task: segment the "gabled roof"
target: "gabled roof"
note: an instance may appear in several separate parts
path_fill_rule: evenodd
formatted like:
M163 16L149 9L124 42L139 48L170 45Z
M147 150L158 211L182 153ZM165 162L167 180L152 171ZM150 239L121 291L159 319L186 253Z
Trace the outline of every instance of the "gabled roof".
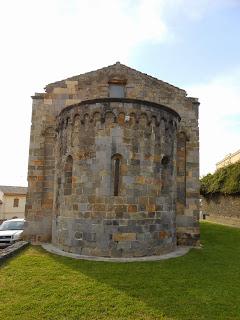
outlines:
M46 92L50 92L56 87L65 87L66 84L65 81L77 81L82 79L86 79L86 78L98 73L102 73L106 71L111 70L118 72L122 71L128 73L133 73L137 74L142 78L148 79L148 80L156 82L163 85L169 86L180 91L185 92L185 90L179 88L168 83L163 81L144 73L120 63L121 62L116 62L115 64L92 71L78 75L64 79L60 81L55 82L48 84L45 88Z
M0 192L1 190L4 194L9 195L25 195L27 192L27 187L13 186L0 186Z

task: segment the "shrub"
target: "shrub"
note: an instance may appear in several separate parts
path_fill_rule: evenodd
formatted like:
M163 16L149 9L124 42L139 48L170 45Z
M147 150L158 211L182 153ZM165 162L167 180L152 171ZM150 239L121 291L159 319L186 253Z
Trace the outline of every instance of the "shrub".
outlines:
M215 193L233 194L240 193L240 162L236 162L238 163L228 165L228 166L218 169L214 174L210 174L210 173L200 179L200 191L202 195L214 194Z

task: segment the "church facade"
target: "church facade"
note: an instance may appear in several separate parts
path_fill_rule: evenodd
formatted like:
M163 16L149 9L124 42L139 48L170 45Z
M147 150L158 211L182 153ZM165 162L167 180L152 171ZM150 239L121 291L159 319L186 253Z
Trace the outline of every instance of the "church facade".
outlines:
M197 245L199 241L199 156L198 99L187 97L186 91L130 68L118 62L114 65L47 85L44 93L36 93L33 97L32 121L29 156L28 179L28 189L26 209L27 228L24 235L34 243L48 242L65 251L92 256L121 257L132 257L156 255L172 251L179 245Z

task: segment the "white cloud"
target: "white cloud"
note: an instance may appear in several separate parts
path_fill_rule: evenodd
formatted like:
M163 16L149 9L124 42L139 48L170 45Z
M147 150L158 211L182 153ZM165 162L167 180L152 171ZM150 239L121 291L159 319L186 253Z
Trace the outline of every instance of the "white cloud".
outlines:
M0 184L26 184L29 135L31 111L31 96L37 91L43 91L43 87L48 83L108 65L120 61L127 64L135 46L147 42L163 42L168 38L168 30L162 18L162 1L152 0L143 0L134 2L130 0L74 0L70 1L64 0L9 0L0 2L1 51L0 53L1 119L0 133L1 141L0 174Z
M9 61L14 65L21 63L23 69L32 76L36 77L36 72L45 81L54 81L59 78L85 71L113 63L117 60L123 62L127 61L134 47L145 42L158 42L165 41L168 37L168 31L162 16L163 1L151 0L136 1L137 5L133 6L133 2L129 0L116 1L112 0L91 0L69 1L45 0L37 1L27 0L17 1L10 0L0 7L0 28L5 31L1 40L5 48L5 59Z
M135 48L139 45L151 43L162 43L169 41L176 40L168 23L167 17L179 15L183 18L197 19L207 12L209 5L226 4L226 0L202 0L196 1L184 0L89 0L9 0L0 2L1 49L0 53L1 119L0 133L1 141L0 174L0 184L26 184L26 174L31 111L31 101L30 97L36 91L42 91L44 86L48 83L114 63L118 60L127 64ZM195 89L202 91L202 99L208 100L212 93L208 91L208 86L201 86ZM229 4L234 4L235 0L227 0ZM213 90L218 91L219 85L215 88L213 82ZM232 97L232 91L228 95Z
M208 83L200 84L188 88L188 93L193 96L199 97L201 105L200 106L200 153L201 173L202 175L215 170L215 164L219 161L226 155L234 152L240 149L239 137L240 135L240 127L236 127L240 119L240 68L227 74L218 76Z

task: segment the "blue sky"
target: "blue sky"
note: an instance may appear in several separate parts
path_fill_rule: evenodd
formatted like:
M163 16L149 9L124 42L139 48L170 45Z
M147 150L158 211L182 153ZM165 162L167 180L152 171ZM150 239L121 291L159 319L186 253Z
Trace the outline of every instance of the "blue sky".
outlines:
M9 0L0 2L1 53L0 51L1 119L0 131L1 141L0 173L0 185L26 185L29 139L31 116L31 96L36 92L42 92L46 84L112 64L118 61L184 89L192 96L198 97L200 101L200 159L201 175L214 171L216 163L227 154L239 150L240 122L240 0L31 0Z
M143 44L134 51L131 57L131 63L134 63L139 68L143 68L143 60L145 63L144 69L153 74L168 81L173 82L177 85L184 86L195 83L204 82L211 80L213 76L222 73L229 72L240 64L240 0L239 5L233 6L234 5L225 6L221 5L212 7L200 17L192 18L182 14L180 10L179 15L169 13L166 22L175 38L165 43L157 43Z

